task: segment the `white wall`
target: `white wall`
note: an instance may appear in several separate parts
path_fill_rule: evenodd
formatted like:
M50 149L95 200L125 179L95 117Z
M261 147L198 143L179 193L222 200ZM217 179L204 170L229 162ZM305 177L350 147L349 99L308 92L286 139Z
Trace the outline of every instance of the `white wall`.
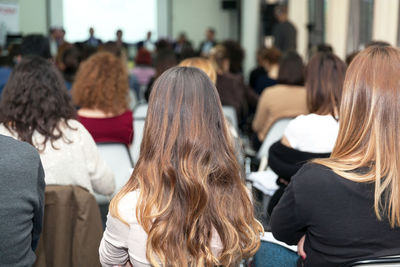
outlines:
M216 40L222 40L230 38L236 39L237 37L231 27L235 27L231 21L232 11L221 9L221 0L172 0L172 36L174 39L178 36L180 32L186 32L188 39L192 41L195 48L197 49L200 43L205 37L206 28L213 27L216 31Z
M288 8L288 16L289 20L294 24L297 30L297 52L301 55L303 59L306 59L307 52L308 36L307 32L306 27L308 20L308 0L290 0Z
M350 5L348 0L328 0L326 10L326 24L325 29L326 43L331 44L335 52L338 56L344 60L346 56L346 42L349 18L349 9Z
M242 2L242 15L241 28L241 46L245 49L244 72L246 79L251 69L253 69L257 65L256 58L256 52L260 45L258 44L260 33L260 0L246 0Z
M38 33L47 34L47 25L46 16L47 18L46 9L46 0L0 0L0 3L11 3L19 5L19 15L20 13L19 22L20 30L23 34L30 33Z
M397 45L398 22L399 8L399 0L375 0L374 7L373 32L372 31L373 40L380 40L388 42L392 45Z

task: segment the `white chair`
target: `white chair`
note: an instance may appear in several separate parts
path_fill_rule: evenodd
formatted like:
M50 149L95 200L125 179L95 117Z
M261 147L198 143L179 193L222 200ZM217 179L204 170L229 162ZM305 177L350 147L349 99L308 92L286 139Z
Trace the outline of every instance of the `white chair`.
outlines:
M293 118L283 118L278 120L271 126L264 140L262 145L257 153L257 158L261 159L259 170L265 170L268 164L268 157L269 149L271 145L280 140L283 136L283 134L288 124L292 119Z
M226 119L228 120L230 124L234 127L237 132L238 130L238 122L237 118L236 111L232 106L222 106L222 110Z
M133 111L134 119L145 119L147 114L148 104L140 104L135 107Z
M146 115L147 115L147 111L148 105L146 104L140 104L135 108L133 114L134 112L133 118L134 136L132 145L130 147L130 153L134 163L135 165L139 157L140 149L141 142L143 138L143 133Z
M113 172L115 177L115 182L116 188L114 194L118 192L125 184L129 179L133 169L133 165L131 157L128 148L125 144L119 143L97 143L97 147L101 156L108 165L109 165ZM96 200L100 204L105 204L109 202L111 198L101 195L95 193Z

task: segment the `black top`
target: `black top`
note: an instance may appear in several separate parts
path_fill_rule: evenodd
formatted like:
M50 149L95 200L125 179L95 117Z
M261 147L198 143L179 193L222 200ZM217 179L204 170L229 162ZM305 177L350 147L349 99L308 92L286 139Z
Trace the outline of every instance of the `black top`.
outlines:
M278 48L282 53L285 53L292 50L296 51L296 43L297 33L296 29L293 24L288 21L287 21L276 24L273 31L274 42L274 46Z
M13 138L0 135L0 239L0 266L32 266L36 258L34 253L42 228L42 224L44 208L44 192L45 188L44 173L39 155L35 148L26 143L15 140Z
M320 158L328 158L330 155L330 153L315 153L300 151L284 145L279 140L271 146L269 150L268 165L279 177L284 179L289 182L292 176L295 175L304 164L313 159Z
M374 183L357 183L341 177L328 168L317 164L305 164L292 179L282 198L273 211L271 221L272 232L275 238L291 245L296 245L302 236L306 234L304 248L307 255L304 266L338 266L358 260L374 258L383 256L400 254L400 227L391 229L387 220L379 221L374 212ZM297 266L303 266L300 259Z

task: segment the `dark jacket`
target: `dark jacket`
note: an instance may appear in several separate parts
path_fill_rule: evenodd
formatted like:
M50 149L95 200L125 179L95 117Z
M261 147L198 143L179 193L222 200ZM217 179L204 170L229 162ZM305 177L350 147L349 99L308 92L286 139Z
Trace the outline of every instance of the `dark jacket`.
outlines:
M341 266L357 260L367 259L400 254L400 227L391 228L385 215L382 220L378 220L374 211L374 183L358 183L341 177L325 166L313 163L304 165L292 179L282 198L272 213L271 226L274 237L279 240L291 245L296 245L302 236L306 235L304 247L307 256L304 262L300 259L297 266L314 267L322 266L327 267Z
M280 178L285 180L288 184L291 180L291 177L295 175L300 168L306 163L311 160L317 158L326 158L330 156L330 153L313 153L305 152L293 149L284 145L279 141L270 146L268 162L269 166L279 177L277 183L280 187L274 194L271 198L267 210L268 214L272 214L273 210L278 203L282 196L286 187L286 183L280 182Z

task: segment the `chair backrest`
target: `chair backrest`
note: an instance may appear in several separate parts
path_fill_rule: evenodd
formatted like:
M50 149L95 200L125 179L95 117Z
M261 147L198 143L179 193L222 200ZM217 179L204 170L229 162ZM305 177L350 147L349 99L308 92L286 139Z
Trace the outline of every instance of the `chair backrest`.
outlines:
M351 267L389 267L400 266L400 255L396 255L394 256L390 256L367 260L363 260L352 263L346 266Z
M133 111L134 119L145 119L147 114L148 104L139 104L141 105L137 105Z
M271 126L271 127L266 136L262 144L262 145L257 153L257 158L261 159L265 156L268 160L268 155L269 149L273 143L274 143L279 140L283 137L283 134L288 124L292 119L293 118L283 118L278 120Z
M39 240L38 247L36 251L37 259L34 265L36 267L49 267L56 266L60 267L81 266L100 266L98 250L98 245L102 239L103 229L99 209L95 199L87 190L79 186L65 185L47 185L45 191L45 204L42 233Z
M236 130L237 132L238 130L238 122L237 118L236 111L233 106L222 106L222 109L225 117L231 124Z
M125 144L119 143L97 143L97 147L101 156L110 167L114 173L116 185L116 189L115 193L119 191L125 184L129 179L133 169L133 164L130 153L128 148ZM96 200L101 204L108 203L110 199L104 196L95 193Z

